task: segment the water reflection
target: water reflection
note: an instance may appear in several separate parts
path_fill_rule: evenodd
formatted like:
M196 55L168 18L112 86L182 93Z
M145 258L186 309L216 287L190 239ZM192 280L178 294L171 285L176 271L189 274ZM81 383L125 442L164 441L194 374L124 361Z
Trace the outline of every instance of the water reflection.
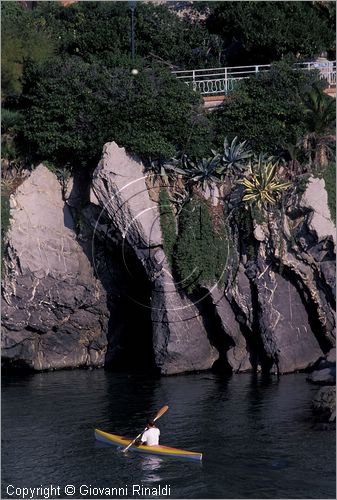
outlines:
M160 476L158 472L161 467L163 461L161 458L152 456L145 456L142 460L141 467L145 474L144 479L144 481L151 482L157 482L162 481L163 478ZM153 473L156 472L158 473Z

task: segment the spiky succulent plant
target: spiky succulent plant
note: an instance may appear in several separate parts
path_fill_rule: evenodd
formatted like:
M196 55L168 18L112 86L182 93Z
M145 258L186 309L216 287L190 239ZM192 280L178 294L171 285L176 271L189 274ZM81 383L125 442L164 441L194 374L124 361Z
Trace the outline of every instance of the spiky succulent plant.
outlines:
M264 161L261 155L256 162L250 166L251 174L238 182L239 183L245 186L244 196L243 196L242 201L254 204L260 209L276 203L279 196L282 192L290 187L292 183L280 181L277 177L277 171L278 163L266 162Z
M223 154L221 158L221 164L217 170L220 175L233 177L242 175L246 169L249 161L253 154L246 141L238 142L238 137L235 137L230 144L227 138L224 139L224 145Z
M212 158L207 158L197 159L193 160L189 158L185 158L184 162L185 164L185 171L190 181L199 185L205 190L207 186L211 185L215 182L219 182L219 178L216 174L216 170L219 163L220 157L219 155L216 155Z

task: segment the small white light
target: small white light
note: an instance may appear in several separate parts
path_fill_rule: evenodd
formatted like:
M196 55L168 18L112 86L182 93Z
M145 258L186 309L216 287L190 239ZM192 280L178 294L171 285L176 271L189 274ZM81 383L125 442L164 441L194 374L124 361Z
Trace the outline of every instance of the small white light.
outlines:
M133 75L137 75L138 73L138 69L135 68L131 70L131 74Z

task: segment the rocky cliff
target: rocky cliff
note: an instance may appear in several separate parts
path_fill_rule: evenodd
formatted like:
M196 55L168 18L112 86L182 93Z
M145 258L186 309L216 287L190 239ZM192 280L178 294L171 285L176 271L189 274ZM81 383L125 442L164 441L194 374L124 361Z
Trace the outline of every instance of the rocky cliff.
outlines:
M76 237L74 220L69 208L62 198L61 186L56 177L44 165L39 165L11 197L11 225L7 236L6 255L3 262L2 303L2 357L6 364L28 367L37 370L66 368L91 365L95 366L104 365L107 342L106 336L109 314L106 305L106 294L100 282L95 278L92 267Z
M223 286L211 284L196 297L183 293L171 273L163 247L158 204L150 197L142 164L112 142L104 146L102 158L93 175L90 198L76 207L76 217L86 229L76 234L70 200L64 202L57 178L41 165L18 189L11 201L11 227L8 236L3 285L3 358L9 363L24 364L38 370L42 369L89 365L116 364L122 351L131 343L141 346L147 342L155 365L163 375L207 369L215 365L221 369L239 371L262 369L282 373L308 368L335 345L335 229L329 213L323 180L311 178L303 194L283 207L278 215L270 214L266 220L254 225L254 255L250 254L242 243L239 230L235 225L231 228L234 254L227 264L227 279ZM128 307L121 311L117 304L126 296ZM126 323L134 316L128 328L122 325ZM230 203L238 203L234 196Z

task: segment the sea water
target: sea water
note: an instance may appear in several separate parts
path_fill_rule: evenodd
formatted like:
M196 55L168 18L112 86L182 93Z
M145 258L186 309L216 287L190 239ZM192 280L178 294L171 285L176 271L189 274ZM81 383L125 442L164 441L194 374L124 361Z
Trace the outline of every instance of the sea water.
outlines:
M240 374L226 377L206 372L197 374L158 378L141 375L116 374L102 370L75 370L27 375L3 375L2 386L2 498L240 498L335 498L335 432L318 429L313 423L311 401L318 387L307 384L304 373L266 378L249 374ZM170 410L158 421L162 444L204 453L202 462L128 452L124 455L114 447L94 441L94 428L134 438L144 427L147 418L152 417L166 403Z

